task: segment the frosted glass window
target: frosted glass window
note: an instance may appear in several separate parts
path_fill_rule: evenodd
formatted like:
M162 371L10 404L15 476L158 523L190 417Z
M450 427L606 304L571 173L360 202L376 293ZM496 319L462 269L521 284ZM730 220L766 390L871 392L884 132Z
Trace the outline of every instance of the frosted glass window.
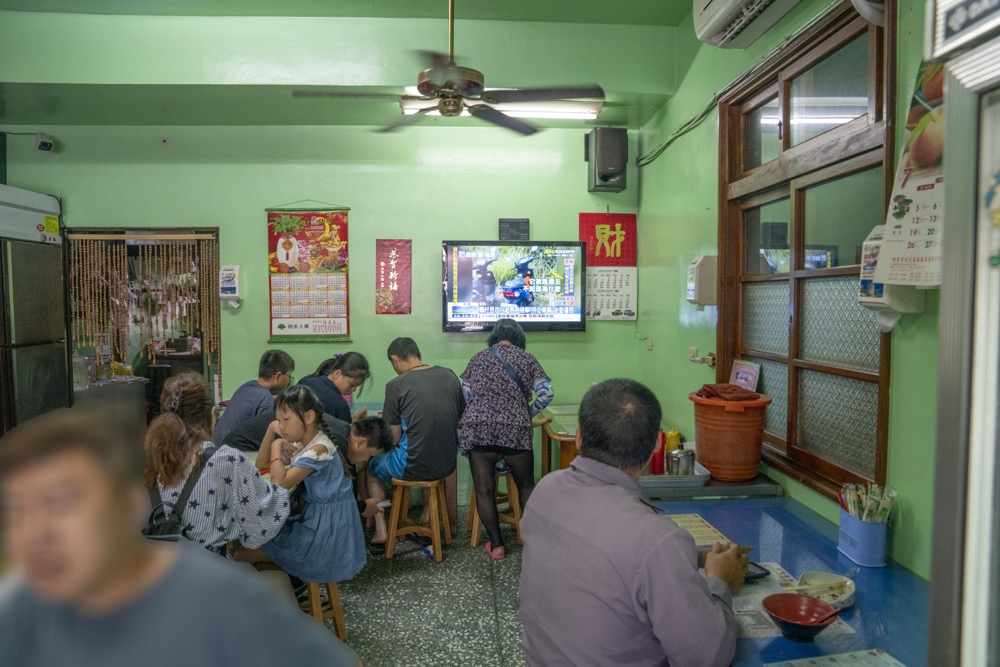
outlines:
M834 463L854 473L870 479L875 478L875 466L878 414L878 384L846 377L802 369L799 374L798 442L800 448Z
M787 432L788 408L788 369L787 364L758 358L746 357L747 361L760 365L760 373L758 379L757 391L772 397L772 402L766 409L765 430L783 439L786 438Z
M858 277L853 276L805 279L798 284L802 290L801 327L801 356L804 360L871 372L879 372L880 338L875 312L859 305L857 301Z
M764 352L787 355L788 351L789 297L789 285L787 281L748 283L744 285L743 314L743 345L747 348Z

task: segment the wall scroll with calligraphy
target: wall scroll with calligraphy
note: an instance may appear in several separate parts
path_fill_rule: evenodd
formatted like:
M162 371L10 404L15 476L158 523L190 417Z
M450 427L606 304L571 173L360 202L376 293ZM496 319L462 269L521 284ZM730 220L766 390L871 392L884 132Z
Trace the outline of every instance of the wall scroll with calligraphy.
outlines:
M591 320L635 320L637 316L637 255L636 216L632 214L579 213L579 240L586 242L586 267L587 292L586 317Z
M408 239L376 239L375 310L376 314L411 314L411 275L412 241Z
M267 209L270 295L270 342L304 342L349 340L348 256L348 208L324 209Z

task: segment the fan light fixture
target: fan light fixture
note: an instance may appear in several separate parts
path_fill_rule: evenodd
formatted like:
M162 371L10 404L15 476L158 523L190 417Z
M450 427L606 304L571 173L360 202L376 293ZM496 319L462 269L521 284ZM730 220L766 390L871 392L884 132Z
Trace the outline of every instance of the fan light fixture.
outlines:
M526 103L518 104L514 103L487 105L511 117L520 118L582 120L596 120L603 106L602 102L578 102L566 101L560 102L555 101L543 103ZM400 99L400 106L404 115L414 115L434 103L426 99L405 97ZM439 111L435 110L424 114L430 116L440 116ZM464 108L460 115L466 117L472 115Z

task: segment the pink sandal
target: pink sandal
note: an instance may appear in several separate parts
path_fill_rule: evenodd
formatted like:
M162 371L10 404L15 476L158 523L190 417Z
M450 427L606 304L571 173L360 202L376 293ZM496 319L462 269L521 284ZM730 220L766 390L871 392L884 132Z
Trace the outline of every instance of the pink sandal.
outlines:
M485 549L490 558L494 560L502 560L505 558L505 554L497 555L493 553L491 542L487 541L485 545Z

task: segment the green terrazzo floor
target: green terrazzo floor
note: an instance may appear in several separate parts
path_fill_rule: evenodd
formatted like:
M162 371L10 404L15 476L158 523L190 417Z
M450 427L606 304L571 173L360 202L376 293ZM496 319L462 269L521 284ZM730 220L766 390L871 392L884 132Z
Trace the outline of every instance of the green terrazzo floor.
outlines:
M367 565L356 578L339 586L349 634L348 643L357 651L366 667L457 666L505 667L524 665L520 639L521 627L518 615L518 589L521 555L513 529L506 525L501 528L508 556L502 561L492 561L484 551L485 530L479 548L470 548L466 508L460 507L458 535L444 553L444 561L437 565L413 542L400 543L392 560L370 554Z

